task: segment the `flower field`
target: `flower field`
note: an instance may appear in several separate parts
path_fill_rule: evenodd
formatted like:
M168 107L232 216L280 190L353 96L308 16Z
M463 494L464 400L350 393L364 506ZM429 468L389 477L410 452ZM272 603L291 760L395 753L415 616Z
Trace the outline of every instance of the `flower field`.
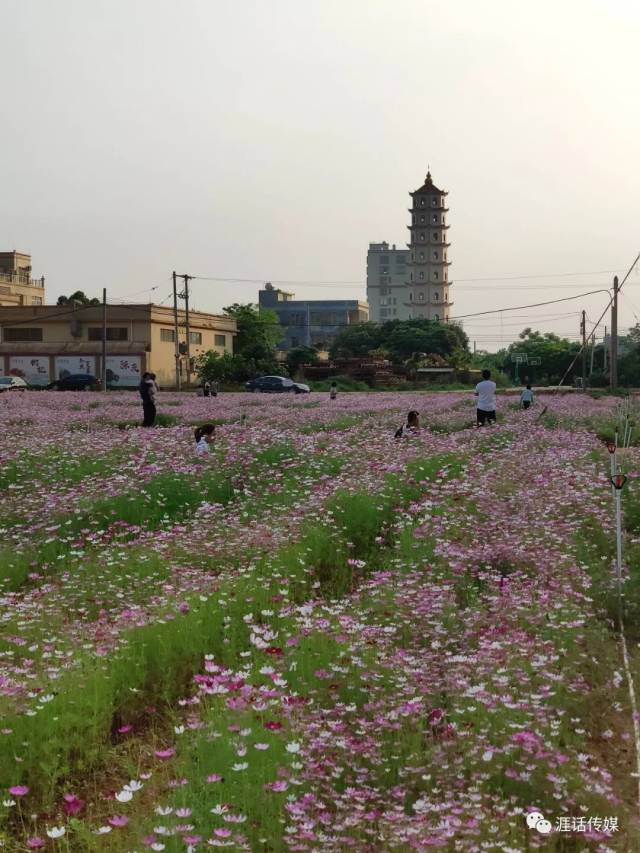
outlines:
M640 497L637 448L618 453L625 470L623 598L619 600L615 569L616 542L606 440L620 423L620 400L582 395L550 396L525 413L502 397L498 425L475 430L473 397L465 393L312 395L296 398L231 394L208 399L161 393L157 429L139 429L140 405L135 394L43 393L0 395L0 788L0 846L9 851L198 851L216 847L252 851L418 851L639 850L640 838L634 711L621 652L619 616L623 612L632 676L640 681ZM197 457L192 429L208 421L218 425L210 456ZM412 407L421 413L421 432L394 441L394 432ZM530 812L545 818L531 827Z

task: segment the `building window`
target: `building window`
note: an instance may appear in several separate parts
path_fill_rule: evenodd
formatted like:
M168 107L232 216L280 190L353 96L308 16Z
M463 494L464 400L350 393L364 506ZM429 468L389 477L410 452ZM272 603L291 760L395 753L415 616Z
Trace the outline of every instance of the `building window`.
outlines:
M425 199L423 198L421 198L420 201L420 206L424 207L425 203Z
M107 327L106 332L106 341L128 341L128 331L127 327ZM88 330L88 341L102 341L103 332L102 327L90 327Z
M437 302L439 301L439 294L440 293L436 292L434 294L434 301Z
M380 258L380 264L383 265L388 265L389 261L389 256L387 255L381 255Z
M438 220L437 215L434 215L432 218L432 222L436 224L437 224Z
M291 346L294 347L298 347L299 345L299 338L295 336L291 336ZM223 336L215 336L218 337L225 337Z
M42 305L43 301L42 297L34 296L36 297L32 297L32 304L37 305Z
M437 201L434 197L432 200L432 205L434 208L437 204Z
M438 242L439 237L438 232L433 232L433 237L434 241Z
M388 314L388 309L386 308L382 308L381 307L380 312L381 317L386 317Z
M435 252L434 250L433 255L434 260L438 260L438 254L436 250Z
M18 342L39 341L43 341L43 332L42 328L30 328L21 327L17 328L6 328L3 330L4 342Z
M198 345L202 345L202 332L189 332L189 343Z
M413 273L411 273L410 276L410 280L413 281Z
M171 329L161 328L160 331L160 340L163 342L175 342L175 330Z
M420 240L423 241L425 240L425 236L424 232L421 232L420 235Z
M419 257L421 261L424 260L424 252L420 252L419 255Z
M413 300L413 292L409 292L409 301L412 302Z
M425 223L425 219L424 215L421 215L420 218L420 224Z
M434 320L437 321L439 321L439 315L437 314L434 315Z
M226 335L222 334L215 334L214 339L214 345L217 346L226 347Z
M397 299L395 296L393 299L393 304L396 305L397 303ZM395 311L394 312L395 314Z
M420 271L419 275L419 279L422 280L424 280L424 272L422 271Z
M419 301L423 301L425 300L425 296L424 292L420 292L422 293L419 293Z
M438 280L439 278L439 276L438 272L434 272L433 276L434 280Z
M448 270L445 269L444 274L444 278L446 282L448 279Z

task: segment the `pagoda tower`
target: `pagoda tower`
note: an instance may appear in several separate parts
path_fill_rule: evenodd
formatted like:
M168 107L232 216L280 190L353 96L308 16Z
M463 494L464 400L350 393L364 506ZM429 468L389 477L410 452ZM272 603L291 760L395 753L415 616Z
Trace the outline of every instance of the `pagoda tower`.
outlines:
M407 269L409 276L407 284L409 315L412 319L421 318L448 322L450 313L449 288L448 231L446 197L448 193L436 187L432 180L431 175L428 171L424 184L410 195L412 199L411 216L409 248L410 254Z

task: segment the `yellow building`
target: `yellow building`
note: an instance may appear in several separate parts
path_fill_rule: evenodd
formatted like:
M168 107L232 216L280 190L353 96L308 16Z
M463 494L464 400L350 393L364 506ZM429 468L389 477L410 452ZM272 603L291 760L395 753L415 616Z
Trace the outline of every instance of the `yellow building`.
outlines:
M31 255L12 251L10 252L0 252L0 306L44 305L45 299L45 288L44 277L37 279L31 279Z
M102 306L42 306L0 307L0 375L21 375L29 384L44 385L68 374L88 373L100 377L102 370ZM154 372L161 388L175 387L176 348L173 309L152 304L107 305L107 382L110 387L129 387L138 385L142 372ZM221 354L233 351L233 339L237 332L236 321L228 317L195 311L189 311L189 353L192 363L202 353L212 350ZM187 378L186 312L180 310L178 314L178 341L180 352L179 362L182 382Z

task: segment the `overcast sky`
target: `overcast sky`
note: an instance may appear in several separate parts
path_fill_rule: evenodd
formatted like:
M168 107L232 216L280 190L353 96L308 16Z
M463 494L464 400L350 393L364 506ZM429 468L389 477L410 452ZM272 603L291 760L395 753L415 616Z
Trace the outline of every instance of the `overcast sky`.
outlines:
M344 286L287 284L299 297L365 298L365 255L370 241L406 242L409 192L421 185L429 164L436 184L449 191L453 315L524 304L610 287L613 271L625 271L640 249L640 111L640 5L630 0L457 0L243 0L0 0L3 35L0 56L3 126L0 166L0 249L32 252L34 276L46 275L49 301L79 288L95 296L106 286L111 299L162 301L171 291L171 270L204 276L281 281L355 282ZM514 337L525 325L576 335L582 306L594 321L608 298L603 294L556 305L463 321L470 337L489 350ZM258 283L192 282L194 304L204 310L218 310L233 301L257 301ZM629 326L640 313L640 274L634 271L621 296L621 322ZM504 280L508 276L545 276L589 272L582 276Z

